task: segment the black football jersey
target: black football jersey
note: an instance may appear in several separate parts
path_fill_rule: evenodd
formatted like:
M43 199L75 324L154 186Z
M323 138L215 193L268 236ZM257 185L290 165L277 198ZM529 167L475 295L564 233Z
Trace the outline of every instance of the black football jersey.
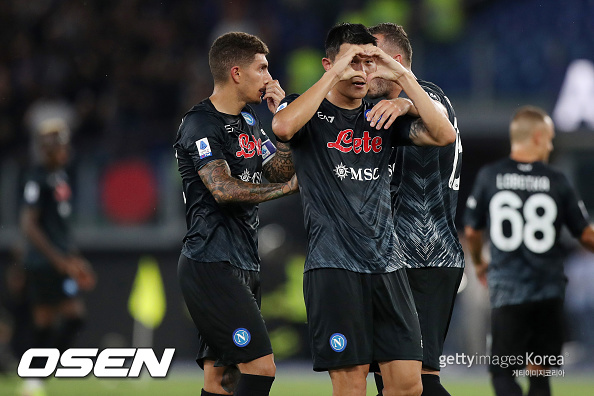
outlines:
M201 262L226 262L245 270L259 270L260 262L257 243L258 211L258 204L239 204L219 205L201 179L198 172L205 164L217 159L224 159L229 166L232 176L246 182L261 183L262 177L262 166L273 157L276 149L265 133L251 106L246 106L239 115L231 115L218 112L209 99L205 99L185 114L178 130L174 146L180 174L182 178L184 199L186 206L186 222L188 230L183 241L182 253L189 258Z
M404 127L379 130L371 127L364 117L372 105L365 100L359 108L352 110L342 109L324 99L313 118L293 136L290 142L302 200L306 228L308 233L308 248L305 270L320 268L339 268L362 273L381 273L390 272L403 267L400 251L393 227L390 204L389 182L390 178L389 169L390 151L395 144L411 144L408 134L408 129ZM287 104L296 99L298 95L289 95L279 107L279 112ZM397 124L410 122L407 117L402 117Z
M73 247L71 236L69 220L72 212L71 199L72 194L67 175L64 170L50 171L40 166L31 170L26 177L23 196L23 205L36 209L39 213L39 223L40 227L53 246L63 253L69 253ZM53 265L28 241L25 248L24 263L27 268L37 268L49 267Z
M464 267L464 256L455 225L455 220L462 160L462 146L454 110L449 100L438 86L429 82L418 80L419 83L432 99L440 102L447 110L449 119L456 130L456 142L444 147L429 147L407 146L398 147L392 150L394 169L391 185L395 231L400 241L407 266L411 268L436 267Z
M482 168L478 173L475 184L466 204L465 223L478 231L487 227L490 239L491 260L487 276L490 292L491 306L498 307L552 298L564 298L566 279L562 268L566 252L559 240L562 226L566 225L573 236L579 238L588 224L588 216L583 202L579 200L566 177L560 172L541 162L521 163L507 158Z

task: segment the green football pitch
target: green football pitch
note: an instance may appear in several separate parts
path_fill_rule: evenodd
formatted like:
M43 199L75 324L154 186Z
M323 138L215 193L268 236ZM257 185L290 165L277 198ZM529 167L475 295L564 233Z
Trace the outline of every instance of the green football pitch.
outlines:
M51 379L47 381L46 392L47 396L127 396L131 395L164 396L200 395L202 374L197 370L195 375L187 373L172 373L167 378L161 379L142 378L138 379L98 379L92 376L84 379ZM330 381L326 374L279 372L271 392L271 396L314 396L331 395L331 388ZM467 377L444 378L443 383L453 396L489 396L493 395L486 375ZM574 378L569 377L552 379L553 389L553 396L594 396L594 379L581 376ZM15 376L0 376L0 396L20 396L19 390L22 384L22 380ZM376 395L373 379L370 375L368 382L368 390L367 395Z

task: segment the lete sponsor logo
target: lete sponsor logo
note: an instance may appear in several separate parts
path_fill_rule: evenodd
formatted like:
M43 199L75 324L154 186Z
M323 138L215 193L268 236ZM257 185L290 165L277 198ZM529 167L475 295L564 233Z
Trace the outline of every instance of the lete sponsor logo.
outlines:
M378 154L382 149L382 138L379 136L371 137L368 131L363 131L363 136L360 138L353 137L353 129L347 129L339 132L336 141L327 143L327 147L336 149L344 153L348 153L352 150L356 155L362 152L367 153L371 151Z
M251 137L247 134L243 133L239 135L238 139L240 150L235 153L237 157L251 158L256 154L260 156L262 155L262 143L261 139L255 139L252 135Z

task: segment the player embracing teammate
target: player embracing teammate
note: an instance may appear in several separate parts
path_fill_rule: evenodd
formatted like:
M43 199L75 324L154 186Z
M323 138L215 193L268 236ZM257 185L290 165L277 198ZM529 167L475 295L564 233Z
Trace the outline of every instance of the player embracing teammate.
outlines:
M309 242L304 274L304 292L315 371L329 371L335 396L364 395L366 391L366 378L372 363L377 362L384 381L383 395L420 395L422 391L421 378L422 344L419 323L403 260L402 248L394 230L389 187L390 181L389 167L392 148L405 145L445 146L456 142L456 132L445 114L440 112L409 70L376 46L377 40L362 24L340 24L331 29L326 40L326 56L322 61L325 71L321 79L302 95L290 95L283 100L273 119L273 131L280 140L290 142L299 184ZM410 110L420 116L428 128L410 128L415 118L408 116L392 118L391 111L382 113L384 121L371 123L373 119L372 104L364 99L374 78L395 81L411 99L398 115L406 114Z

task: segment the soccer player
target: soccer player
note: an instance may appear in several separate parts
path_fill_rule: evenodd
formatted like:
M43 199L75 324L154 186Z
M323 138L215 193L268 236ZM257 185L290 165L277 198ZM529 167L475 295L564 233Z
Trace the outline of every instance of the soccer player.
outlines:
M547 164L549 155L553 148L554 126L550 117L540 108L525 106L517 111L510 124L511 153L509 157L484 167L478 173L475 184L466 204L465 231L477 275L483 283L488 282L492 312L491 318L492 356L514 357L518 364L505 367L494 364L490 365L493 386L498 396L520 396L523 392L513 376L513 370L526 366L530 369L543 369L531 365L534 360L528 361L527 356L532 353L542 359L549 368L563 363L561 353L563 338L563 303L566 281L563 269L565 250L560 242L561 228L564 224L584 247L594 252L594 226L590 225L584 204L577 196L564 175ZM548 376L530 376L530 395L551 395ZM491 262L486 261L482 253L483 239L482 230L487 227L490 241Z
M205 375L203 395L268 395L275 376L275 368L270 341L260 310L260 260L257 249L258 203L298 192L290 150L287 144L278 143L276 147L265 133L250 104L258 104L265 100L273 112L285 95L277 80L271 79L266 58L269 49L258 37L234 31L216 39L209 52L209 63L214 82L213 94L195 106L183 116L174 145L180 173L182 177L188 230L184 240L178 267L178 277L184 298L200 336L200 349L197 360ZM241 374L235 390L237 367ZM271 184L261 184L262 174Z
M398 117L390 129L376 129L365 119L371 104L363 99L368 92L368 81L376 77L393 80L401 84L421 114L433 105L430 98L418 85L409 71L376 47L376 39L361 24L340 24L330 29L326 41L326 56L322 61L325 71L322 77L302 95L290 95L283 101L273 119L273 130L280 140L290 141L300 188L309 243L304 276L304 292L313 358L313 368L317 371L329 371L335 396L365 395L370 362L378 361L385 381L384 395L419 395L421 391L421 368L422 350L420 329L391 216L389 185L389 164L391 147L398 144L447 145L455 140L455 131L436 128L430 131L418 131L396 126L407 121L407 117Z
M32 307L33 331L33 348L57 348L62 352L68 348L83 324L85 307L78 290L91 290L95 285L95 276L89 263L74 248L69 222L71 211L71 191L65 169L69 159L69 128L62 119L54 118L42 122L34 137L34 144L39 157L39 163L34 166L26 177L21 214L21 227L26 243L23 261L26 273ZM43 385L40 379L27 379L24 384L23 395L38 393L43 394ZM34 365L43 363L34 361Z
M433 100L434 107L433 111L442 113L441 122L449 123L456 131L456 141L444 147L427 147L403 146L393 149L391 162L394 166L391 184L394 226L402 247L408 278L419 318L423 342L423 360L422 373L423 395L449 395L440 382L440 367L439 362L452 313L454 301L464 270L464 254L454 225L459 186L462 150L454 109L442 90L433 83L418 80L419 84ZM378 47L403 65L407 70L411 70L412 50L407 34L401 26L391 23L382 23L368 29L376 37ZM403 101L409 100L399 97L403 88L395 82L375 78L371 83L368 96L375 99L381 97ZM390 104L383 101L376 105L369 115L373 123L379 116L386 117L384 106ZM413 122L411 129L423 130L427 128L422 117ZM375 374L380 395L382 386L381 377Z

